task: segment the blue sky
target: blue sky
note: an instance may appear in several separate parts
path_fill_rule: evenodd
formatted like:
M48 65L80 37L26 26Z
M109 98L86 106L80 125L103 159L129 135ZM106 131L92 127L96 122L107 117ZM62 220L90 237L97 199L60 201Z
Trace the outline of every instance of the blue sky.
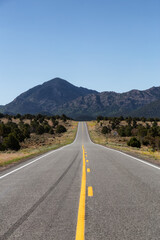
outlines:
M160 0L22 0L0 0L0 105L8 103L13 100L16 96L34 86L42 83L55 77L60 77L65 79L75 85L90 88L99 91L109 91L124 92L133 89L145 89L155 86L160 86Z

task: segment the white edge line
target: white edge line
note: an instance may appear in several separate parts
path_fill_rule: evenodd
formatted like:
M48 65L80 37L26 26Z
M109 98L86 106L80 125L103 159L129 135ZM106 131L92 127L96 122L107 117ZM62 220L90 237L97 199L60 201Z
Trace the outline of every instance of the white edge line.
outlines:
M160 170L160 167L157 166L147 162L138 158L134 157L130 155L117 150L112 149L98 144L95 145L97 145L107 149L108 150L113 151L118 153L122 153L121 154L131 158L135 160L145 164L152 167L157 169Z
M38 158L20 167L16 169L1 176L0 175L0 179L2 179L13 173L14 173L32 164L49 155L56 152L57 151L62 150L63 148L71 146L77 139L78 132L79 128L79 123L78 126L76 136L73 142L72 143L57 149L53 150L50 152L46 154L45 154Z
M94 143L91 139L90 139L92 143L101 147L108 150L116 152L131 158L144 164L152 167L156 169L160 170L160 167L157 166L142 160L138 158L134 157L130 155L117 150L109 148L106 146L106 147L102 145ZM88 133L89 139L90 137Z

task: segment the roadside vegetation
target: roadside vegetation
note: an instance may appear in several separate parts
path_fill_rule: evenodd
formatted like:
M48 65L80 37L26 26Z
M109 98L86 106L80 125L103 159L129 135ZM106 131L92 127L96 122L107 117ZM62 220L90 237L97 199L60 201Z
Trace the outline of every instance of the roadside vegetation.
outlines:
M129 117L125 118L121 117L108 117L98 116L96 121L92 121L87 123L90 135L93 142L129 153L135 156L140 157L151 162L160 163L160 119L156 118L135 118Z
M60 116L59 115L53 116L48 116L40 114L36 115L27 114L23 115L18 114L15 116L5 115L0 113L0 167L3 167L9 164L14 163L21 160L26 158L35 156L60 147L70 143L74 140L76 134L77 128L78 123L64 115Z

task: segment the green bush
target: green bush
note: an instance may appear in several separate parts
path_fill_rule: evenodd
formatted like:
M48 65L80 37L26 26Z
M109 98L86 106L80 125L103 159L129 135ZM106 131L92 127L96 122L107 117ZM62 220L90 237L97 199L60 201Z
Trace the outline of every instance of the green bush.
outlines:
M0 118L3 118L4 116L4 114L0 113Z
M124 137L126 136L125 132L125 128L126 127L122 126L118 128L118 132L119 136Z
M49 134L54 134L54 130L52 128L49 130Z
M145 146L148 146L149 144L149 139L146 137L145 136L142 140L142 144Z
M1 142L0 145L0 151L5 151L5 147Z
M58 125L56 129L56 133L63 133L67 131L67 129L62 125Z
M20 148L19 142L16 137L15 137L13 133L11 133L7 136L9 137L4 138L3 145L5 148L5 149L9 149L18 151Z
M101 129L101 133L106 134L110 132L110 130L107 126L103 126L102 131Z
M67 119L67 117L64 113L61 117L61 118L65 123Z
M26 138L30 138L30 129L28 127L24 127L22 130L23 134L25 137Z
M44 128L44 132L47 133L49 132L51 128L48 124L44 124L43 126Z
M128 137L132 135L132 127L129 125L125 127L125 135L128 136Z
M118 128L118 132L119 136L124 137L128 136L128 137L132 135L132 127L129 125L125 126L122 126Z
M36 130L36 134L41 135L45 132L44 127L41 125L39 125Z
M53 127L56 127L58 125L58 121L53 118L52 117L51 121L52 119Z
M140 142L137 138L133 137L127 142L127 144L128 146L140 148L141 147L141 143Z
M143 137L147 136L147 128L143 127L145 126L139 125L137 128L138 131L137 134L139 137Z

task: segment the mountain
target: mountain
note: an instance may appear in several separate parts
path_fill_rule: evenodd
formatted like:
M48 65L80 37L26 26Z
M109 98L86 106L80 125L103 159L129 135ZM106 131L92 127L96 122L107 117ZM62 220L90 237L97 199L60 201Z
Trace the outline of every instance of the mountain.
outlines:
M94 118L98 115L109 116L121 116L119 115L127 116L132 115L133 112L138 109L158 99L160 99L160 87L154 87L144 91L134 90L125 93L105 92L93 94L90 94L82 97L82 96L70 102L68 102L59 107L59 114L63 113L63 109L66 109L66 114L70 115L74 114L77 118L79 118L84 115L90 116L90 118Z
M77 98L80 96L85 96L92 93L98 93L95 91L86 89L86 88L81 87L77 87L71 84L65 80L58 78L56 78L35 87L23 93L16 98L10 103L4 106L3 108L3 112L16 114L19 113L24 114L29 113L33 114L42 113L52 114L51 113L57 114L56 113L58 110L59 106L60 106Z
M132 90L128 92L123 93L109 92L98 92L94 90L90 90L82 87L77 87L73 85L65 80L59 78L55 78L40 85L36 86L25 92L20 95L16 98L10 103L4 106L0 106L0 111L5 113L14 114L18 113L23 114L29 113L34 114L40 113L57 115L55 114L65 114L75 119L82 120L88 120L96 118L97 115L112 116L121 116L119 115L127 116L137 114L137 115L146 116L142 113L147 114L145 110L141 110L153 102L160 101L160 87L153 87L147 90L142 91L136 90Z
M151 102L151 103L146 105L139 109L132 112L131 115L132 116L140 117L141 116L145 116L147 118L153 117L157 117L160 118L160 100L156 100L158 101Z

